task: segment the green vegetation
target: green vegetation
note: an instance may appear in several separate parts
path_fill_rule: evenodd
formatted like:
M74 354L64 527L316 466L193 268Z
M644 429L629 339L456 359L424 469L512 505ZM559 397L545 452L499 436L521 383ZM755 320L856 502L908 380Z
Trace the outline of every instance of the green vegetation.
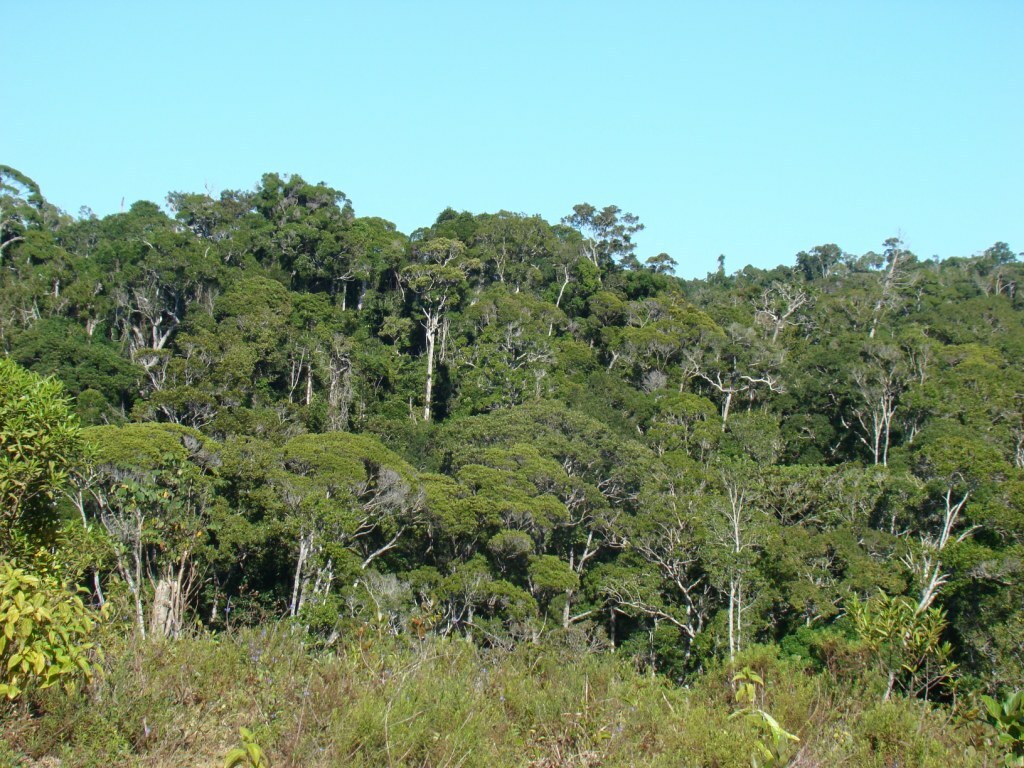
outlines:
M51 541L56 518L55 500L80 452L80 432L76 421L70 413L60 383L52 379L43 379L26 371L8 359L0 358L0 548L11 555L28 552Z
M0 696L12 701L20 696L27 686L35 685L42 689L61 683L67 693L74 692L76 682L93 678L94 665L90 653L96 646L89 640L97 625L96 619L75 592L48 575L32 575L8 562L0 563L0 605L4 610L0 615Z
M982 696L982 701L985 707L988 720L998 732L998 742L1006 748L1005 765L1010 766L1017 766L1024 765L1024 692L1019 691L1007 696L1002 702L988 696Z
M1024 268L1004 242L974 256L925 262L893 238L877 253L853 255L830 243L796 254L794 265L678 280L666 253L642 259L632 238L643 224L615 206L578 205L558 224L522 214L443 211L432 224L406 236L384 219L360 216L342 191L271 173L252 191L168 195L170 215L146 201L112 217L72 219L48 204L30 177L0 165L0 536L3 582L3 727L11 762L57 755L68 765L221 763L290 765L788 765L981 765L1020 758L1018 691L1024 688L1024 298L1017 292Z
M707 766L749 768L753 756L766 766L762 745L811 765L937 767L993 764L998 752L986 744L987 726L971 720L950 721L947 711L899 696L888 702L809 670L805 661L779 657L775 649L754 645L736 660L766 682L756 687L757 707L801 740L779 750L768 731L746 714L749 705L732 691L733 666L714 663L686 689L663 677L641 673L622 655L587 653L571 639L511 650L489 649L450 638L398 639L369 633L338 643L330 653L311 652L301 632L277 624L216 636L185 638L169 643L120 636L107 641L106 673L93 683L89 700L41 690L34 698L38 716L11 721L6 735L13 752L28 757L57 756L66 767L223 765L226 756L244 748L238 729L246 727L271 766L562 766Z
M267 768L268 764L264 752L256 741L254 734L249 729L242 727L240 731L242 746L230 750L225 759L224 768Z

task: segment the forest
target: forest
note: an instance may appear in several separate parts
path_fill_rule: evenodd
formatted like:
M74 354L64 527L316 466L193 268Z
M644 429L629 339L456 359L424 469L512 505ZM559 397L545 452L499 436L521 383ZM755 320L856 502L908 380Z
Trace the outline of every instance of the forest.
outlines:
M168 194L164 207L144 200L107 217L59 211L25 172L0 165L0 734L0 763L16 766L182 765L591 766L1024 765L1024 293L1024 265L1003 241L963 258L921 258L896 236L858 255L831 243L804 247L787 266L726 272L725 256L705 279L678 279L672 256L636 253L641 218L612 205L577 204L559 223L520 213L443 210L432 223L405 235L386 219L360 215L344 192L294 175L265 174L254 190Z

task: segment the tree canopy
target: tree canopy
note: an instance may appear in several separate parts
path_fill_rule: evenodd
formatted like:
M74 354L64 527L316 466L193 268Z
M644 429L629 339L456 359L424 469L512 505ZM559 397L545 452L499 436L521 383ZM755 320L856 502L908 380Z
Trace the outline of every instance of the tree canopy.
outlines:
M577 204L560 223L506 210L478 214L450 209L408 236L382 217L360 217L344 192L294 175L266 174L253 191L169 194L169 211L144 200L111 217L72 219L49 205L31 178L4 166L0 174L0 533L3 547L56 546L58 528L81 529L81 579L97 602L121 593L138 632L174 636L190 621L218 629L289 616L325 641L370 618L392 633L463 635L483 644L508 645L556 634L627 651L679 679L763 641L821 654L834 637L876 636L877 653L888 654L895 639L876 633L879 616L941 633L949 661L990 690L1022 678L1021 572L1024 540L1024 302L1017 289L1024 269L1007 243L947 261L918 259L900 239L886 239L876 252L854 256L831 242L799 251L791 264L685 281L674 276L672 255L638 253L639 218L612 205ZM892 678L890 690L935 692L906 669Z

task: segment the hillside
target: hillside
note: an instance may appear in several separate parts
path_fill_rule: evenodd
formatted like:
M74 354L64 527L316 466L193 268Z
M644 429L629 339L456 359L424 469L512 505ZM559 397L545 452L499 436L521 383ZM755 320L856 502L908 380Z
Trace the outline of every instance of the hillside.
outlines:
M406 235L380 217L359 217L344 192L270 173L254 191L168 195L168 213L148 201L113 216L72 218L50 205L30 177L3 166L0 173L0 332L10 383L23 381L14 368L57 378L74 403L67 424L82 424L45 508L11 494L2 537L11 559L28 564L41 546L65 579L86 589L85 604L105 610L112 675L76 695L109 702L118 667L191 648L201 677L218 639L235 655L260 629L289 634L306 676L359 674L330 666L391 648L404 665L456 653L459 672L476 681L493 658L511 679L536 674L526 658L584 657L607 686L657 686L670 711L683 683L719 705L722 734L743 724L727 715L745 704L732 674L753 659L807 696L763 702L773 682L752 684L761 708L792 707L791 718L857 732L838 758L817 741L798 764L889 759L856 718L892 716L938 734L935 718L956 718L958 736L918 759L983 764L958 748L986 749L975 696L1018 690L1024 675L1024 379L1023 266L1004 242L971 257L924 261L895 238L860 256L827 243L799 252L790 266L679 280L671 256L635 253L636 215L581 203L558 224L520 213L442 212L433 223ZM601 694L601 721L570 759L536 765L627 764L598 748L600 728L626 722L618 692ZM338 746L368 764L476 764L454 752L381 754ZM11 742L28 749L28 702L8 712ZM848 720L829 721L810 706L838 708L842 690L850 693ZM42 690L32 706L45 719L66 706ZM268 720L263 736L284 760L290 746ZM267 710L234 703L232 719L264 718ZM2 437L9 446L38 434L14 435L13 415ZM279 685L271 669L243 689ZM124 755L145 755L146 744L126 741ZM661 743L663 724L636 738ZM542 727L516 714L509 727ZM650 751L651 763L684 747Z

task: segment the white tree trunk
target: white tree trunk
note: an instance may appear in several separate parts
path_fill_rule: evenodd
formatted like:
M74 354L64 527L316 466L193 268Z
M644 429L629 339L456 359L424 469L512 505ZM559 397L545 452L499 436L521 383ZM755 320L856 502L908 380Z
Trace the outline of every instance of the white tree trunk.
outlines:
M181 620L181 605L180 582L170 573L165 571L157 581L154 590L154 601L151 609L149 630L152 637L176 637L179 631Z
M427 351L427 366L424 401L423 420L429 422L431 418L431 410L433 383L435 350L440 316L436 313L429 313L426 317L425 328Z

